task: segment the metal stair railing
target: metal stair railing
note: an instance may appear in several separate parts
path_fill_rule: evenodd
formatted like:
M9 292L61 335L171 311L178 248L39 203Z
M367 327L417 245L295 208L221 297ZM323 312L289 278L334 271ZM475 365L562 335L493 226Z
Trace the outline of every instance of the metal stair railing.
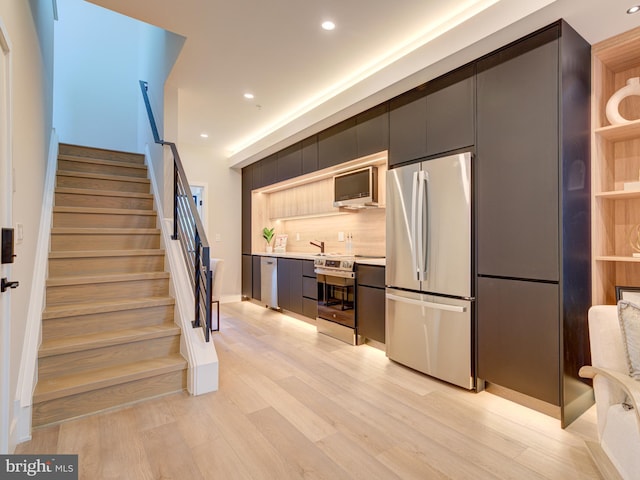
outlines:
M199 327L203 328L205 341L209 342L212 329L212 273L210 269L210 249L202 223L175 143L165 141L160 138L150 102L147 82L140 80L140 86L155 143L170 147L173 157L173 232L172 239L179 241L194 292L195 304L195 319L191 322L194 328Z

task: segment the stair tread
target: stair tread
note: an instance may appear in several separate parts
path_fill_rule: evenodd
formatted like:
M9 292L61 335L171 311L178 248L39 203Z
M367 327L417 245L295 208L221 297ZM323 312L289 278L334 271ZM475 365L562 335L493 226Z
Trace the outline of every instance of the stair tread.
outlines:
M76 155L60 154L57 159L67 160L86 163L97 164L101 164L109 166L119 166L141 170L147 170L147 165L132 162L120 161L106 160L89 157L77 156Z
M75 206L53 206L53 213L71 213L94 214L105 214L128 215L134 215L157 216L157 212L154 210L127 209L109 208L76 206Z
M107 302L96 302L89 304L65 304L52 306L47 305L42 315L42 319L44 320L100 313L105 313L118 311L131 310L159 306L174 305L176 300L172 297L165 296L163 297L150 297L123 299Z
M153 194L149 193L127 192L112 190L104 190L88 189L65 187L56 187L55 192L57 194L62 193L83 195L98 196L121 197L134 198L153 199Z
M82 393L123 383L142 379L186 368L188 362L179 354L174 354L166 357L153 359L88 371L45 379L39 379L33 397L34 404L43 402L71 395Z
M168 279L170 276L168 272L144 272L140 273L129 273L109 274L91 275L73 276L55 277L47 279L46 283L46 287L74 285L89 284L108 283L141 280Z
M150 184L150 180L147 178L118 175L106 174L90 172L85 172L66 170L58 170L57 176L64 176L82 178L95 179L99 179L117 181L136 183L141 183Z
M147 256L160 256L165 254L165 249L133 249L131 250L103 250L55 251L49 252L49 259L83 258L114 257L124 257Z
M43 340L37 357L41 358L68 353L76 352L146 340L168 336L180 335L180 329L174 322L156 325L136 328L115 330L72 336Z
M94 227L54 227L50 230L52 234L106 234L104 235L113 234L160 234L160 230L157 228L125 228L119 227L115 228L109 227L104 228Z

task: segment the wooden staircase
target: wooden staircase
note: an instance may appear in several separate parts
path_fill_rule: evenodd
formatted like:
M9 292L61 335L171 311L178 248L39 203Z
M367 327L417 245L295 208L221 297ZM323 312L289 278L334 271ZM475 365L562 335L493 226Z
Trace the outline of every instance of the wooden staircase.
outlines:
M51 238L45 310L43 314L42 341L38 362L38 381L33 400L33 427L49 424L168 393L185 389L187 363L180 354L180 330L174 322L174 299L169 296L169 274L164 272L164 251L160 249L160 236L144 158L140 155L60 144Z

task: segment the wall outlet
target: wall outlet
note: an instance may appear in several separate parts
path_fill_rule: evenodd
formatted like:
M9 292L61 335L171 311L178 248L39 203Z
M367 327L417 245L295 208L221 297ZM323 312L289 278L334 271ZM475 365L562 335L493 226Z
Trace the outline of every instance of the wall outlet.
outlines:
M298 233L296 233L295 236L296 241L300 241L300 234Z
M339 242L343 242L345 240L344 236L344 232L338 232L338 240Z
M216 233L214 237L215 238L215 242L221 242L221 235L220 233Z
M16 244L22 244L24 239L24 227L22 223L17 223L16 226Z

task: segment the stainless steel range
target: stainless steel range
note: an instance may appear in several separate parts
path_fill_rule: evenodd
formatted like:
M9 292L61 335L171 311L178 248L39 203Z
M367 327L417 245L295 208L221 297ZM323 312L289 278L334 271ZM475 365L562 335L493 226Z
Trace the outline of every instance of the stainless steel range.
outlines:
M361 338L357 333L355 314L355 258L351 256L327 255L315 259L315 272L317 276L318 294L318 316L316 320L317 331L353 345L358 345L362 343Z

